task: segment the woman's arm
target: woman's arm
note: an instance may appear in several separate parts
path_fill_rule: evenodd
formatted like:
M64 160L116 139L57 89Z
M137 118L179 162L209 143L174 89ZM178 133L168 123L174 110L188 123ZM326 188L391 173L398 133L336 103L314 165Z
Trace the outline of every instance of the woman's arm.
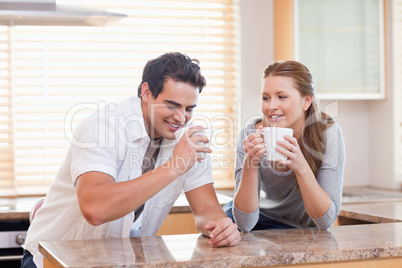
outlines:
M297 140L289 136L285 138L288 142L279 142L285 149L278 149L278 151L285 154L289 158L284 163L290 167L295 173L302 196L305 208L309 216L313 218L317 225L321 229L327 229L332 226L338 216L341 200L343 180L344 158L344 144L342 134L338 126L334 125L324 133L327 137L326 142L326 150L324 155L322 155L322 163L316 177L314 175L310 167L301 152Z
M334 223L339 215L342 199L343 181L345 161L345 146L342 132L338 124L334 124L324 133L326 136L326 150L322 160L322 163L317 174L317 181L322 188L331 198L331 207L325 215L319 218L313 218L314 221L319 228L324 229L330 228Z
M259 133L252 133L245 138L241 137L241 142L238 142L236 165L242 167L236 168L236 188L233 207L233 215L240 229L244 231L250 231L255 225L258 219L259 209L258 177L259 167L259 162L262 155L266 150L264 144L263 139ZM260 132L262 128L257 131Z

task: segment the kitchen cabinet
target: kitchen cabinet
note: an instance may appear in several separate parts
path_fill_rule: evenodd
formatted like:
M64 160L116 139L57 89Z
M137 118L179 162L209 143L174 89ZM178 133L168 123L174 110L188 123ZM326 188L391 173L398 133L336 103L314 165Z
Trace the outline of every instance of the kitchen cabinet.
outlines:
M165 219L162 225L158 231L156 235L159 236L163 235L184 234L198 233L198 232L195 226L195 220L193 215L191 211L190 212L182 213L170 213Z
M274 38L275 60L298 60L307 66L314 76L316 92L319 99L385 99L385 55L384 42L385 38L384 31L385 6L383 0L338 0L334 1L308 0L274 0Z
M156 235L158 236L165 235L193 234L199 234L195 226L195 220L190 207L186 198L184 194L181 194L176 201L173 207L170 212L165 219L162 225L158 231ZM218 202L222 206L228 202L233 198L231 197L217 193Z
M24 243L27 231L29 227L29 215L33 206L41 197L19 197L17 198L0 198L0 267L19 267L23 253L23 248L20 246Z

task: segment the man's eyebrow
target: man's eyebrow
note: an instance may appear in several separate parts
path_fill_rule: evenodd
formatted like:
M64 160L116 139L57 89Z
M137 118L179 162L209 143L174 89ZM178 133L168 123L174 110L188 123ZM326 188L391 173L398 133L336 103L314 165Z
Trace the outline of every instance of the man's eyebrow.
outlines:
M182 107L182 105L174 101L170 100L164 100L164 102L165 102L178 107ZM192 105L191 105L186 108L195 108L196 106L196 104Z

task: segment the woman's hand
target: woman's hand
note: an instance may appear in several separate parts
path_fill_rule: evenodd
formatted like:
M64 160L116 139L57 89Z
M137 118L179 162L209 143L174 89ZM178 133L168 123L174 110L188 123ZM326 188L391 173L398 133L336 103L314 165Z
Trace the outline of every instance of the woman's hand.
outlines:
M243 147L246 154L244 161L247 161L247 163L254 167L258 168L258 164L262 155L266 152L266 150L262 134L263 130L263 126L259 126L259 127L255 133L252 133L246 137L243 141Z
M306 170L310 168L301 150L296 138L288 135L284 136L285 141L281 140L277 141L278 145L275 150L282 154L288 158L287 160L279 159L278 162L283 164L287 166L295 172L295 174L299 174Z

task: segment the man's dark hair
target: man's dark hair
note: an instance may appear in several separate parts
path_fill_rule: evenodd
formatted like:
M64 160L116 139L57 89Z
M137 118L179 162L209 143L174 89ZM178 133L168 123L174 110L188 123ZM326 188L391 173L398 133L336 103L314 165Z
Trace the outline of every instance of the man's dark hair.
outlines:
M154 99L156 99L163 88L164 83L170 78L177 82L181 82L188 83L197 88L198 88L200 93L206 84L205 78L201 75L201 71L199 65L199 61L195 59L190 59L187 55L176 52L172 53L166 53L153 60L148 61L144 68L141 83L138 88L138 97L141 97L141 88L143 83L147 82L150 90Z

